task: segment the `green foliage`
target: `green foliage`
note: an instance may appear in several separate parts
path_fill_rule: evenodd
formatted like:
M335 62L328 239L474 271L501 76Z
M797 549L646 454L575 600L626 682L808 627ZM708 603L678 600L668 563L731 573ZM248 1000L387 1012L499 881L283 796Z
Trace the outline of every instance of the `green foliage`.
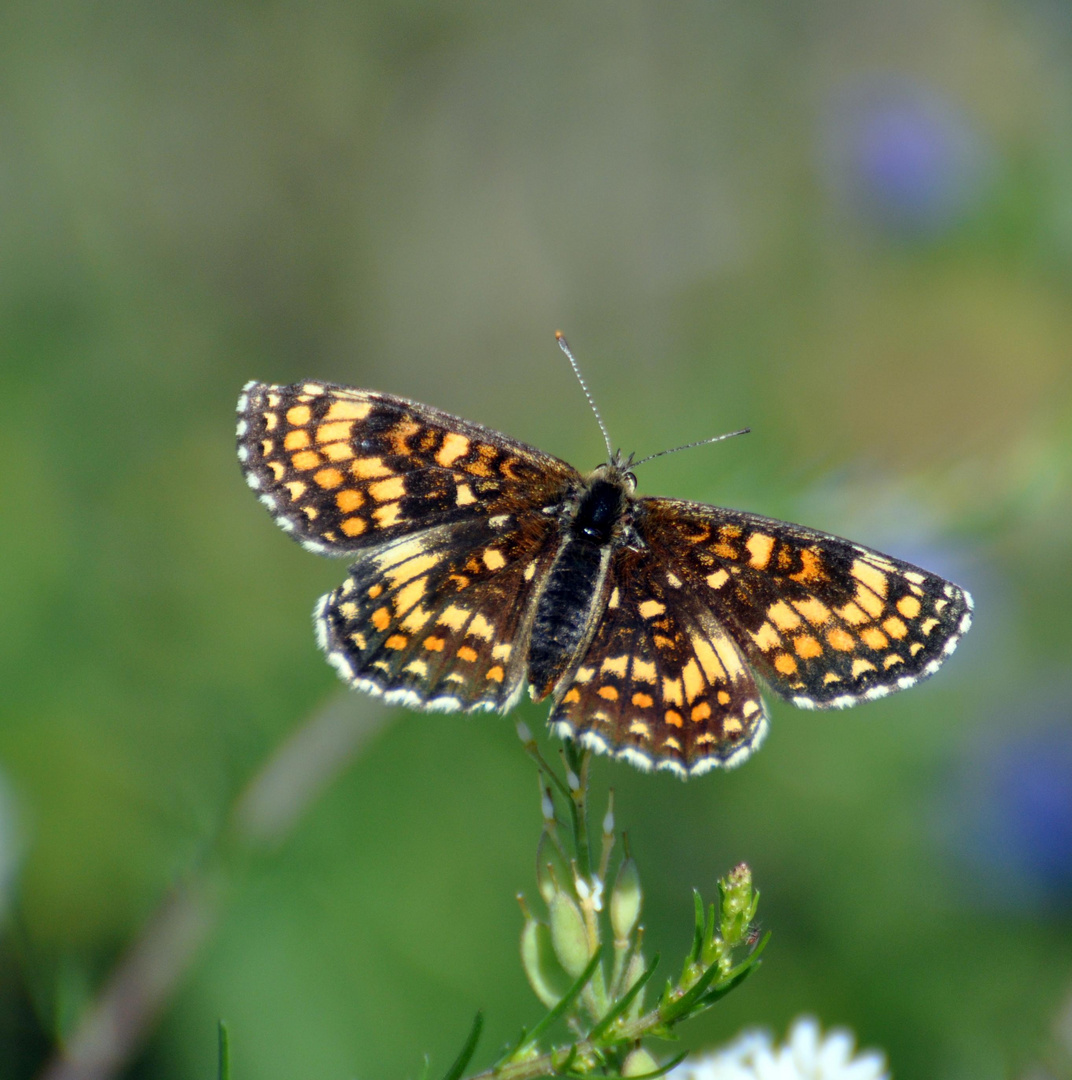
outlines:
M699 892L694 892L695 922L680 978L667 980L657 1003L645 1011L645 993L660 961L658 956L645 960L641 914L643 895L639 871L624 836L608 904L603 901L616 846L612 792L603 821L598 863L592 866L588 808L590 753L565 744L562 775L548 764L524 724L518 724L519 735L539 769L544 822L537 848L537 884L544 911L537 913L519 896L524 922L521 937L521 962L534 993L549 1010L532 1029L523 1030L489 1070L474 1075L471 1080L526 1080L546 1076L615 1076L639 1078L660 1076L682 1060L683 1054L660 1066L641 1042L645 1039L674 1039L677 1025L705 1011L742 982L757 967L766 938L757 944L752 928L759 898L747 865L740 864L718 883L719 900L705 908ZM468 1038L444 1080L458 1080L475 1051L483 1021L479 1012ZM570 1037L545 1045L544 1040L562 1021Z

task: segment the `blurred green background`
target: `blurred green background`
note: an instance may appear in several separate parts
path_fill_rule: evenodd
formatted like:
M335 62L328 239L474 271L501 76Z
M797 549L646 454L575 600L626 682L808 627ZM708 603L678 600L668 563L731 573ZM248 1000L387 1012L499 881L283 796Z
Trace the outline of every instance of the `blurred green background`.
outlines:
M743 858L753 866L772 940L762 972L685 1035L697 1047L810 1011L887 1050L897 1076L962 1080L1056 1075L1068 1031L1072 970L1072 8L1065 0L607 3L76 3L8 2L0 11L0 340L4 527L0 531L0 840L7 912L0 947L0 1079L33 1078L161 899L211 848L239 791L282 741L339 692L313 641L308 612L345 568L305 553L275 526L242 483L233 452L233 407L243 381L316 377L403 394L503 430L589 469L603 459L599 432L551 334L561 326L578 355L616 443L642 454L749 424L751 436L645 465L640 490L755 510L837 532L950 576L976 595L977 624L939 677L909 693L838 714L809 714L775 701L768 744L738 771L686 783L598 761L595 789L613 786L645 880L651 949L679 956L688 943L691 897ZM540 1011L517 963L517 890L531 891L539 815L535 781L509 721L398 711L276 850L251 860L223 860L224 914L125 1077L182 1080L213 1076L216 1017L229 1019L241 1078L412 1078L426 1053L443 1069L480 1006L489 1016L481 1062ZM538 731L546 709L523 705L521 715ZM344 706L369 717L378 707L355 695Z

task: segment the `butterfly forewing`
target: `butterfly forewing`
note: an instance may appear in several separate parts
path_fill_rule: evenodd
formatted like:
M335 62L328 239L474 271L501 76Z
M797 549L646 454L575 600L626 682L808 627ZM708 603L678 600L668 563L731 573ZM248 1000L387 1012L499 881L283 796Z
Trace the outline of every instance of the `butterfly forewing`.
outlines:
M581 483L581 476L567 463L487 429L423 405L387 395L313 382L283 386L249 383L239 401L238 452L246 478L284 530L318 553L345 555L372 547L422 529L483 517L498 520L497 527L520 526L517 517L561 496L562 488Z
M970 625L970 597L956 586L924 570L832 535L755 515L676 500L640 499L646 535L657 552L727 629L774 691L803 707L841 707L907 687L935 671Z

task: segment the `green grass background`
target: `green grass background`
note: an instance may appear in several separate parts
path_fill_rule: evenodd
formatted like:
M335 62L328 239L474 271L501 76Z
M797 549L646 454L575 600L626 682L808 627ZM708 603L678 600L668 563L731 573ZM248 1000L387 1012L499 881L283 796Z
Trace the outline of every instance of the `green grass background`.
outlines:
M1069 893L1043 899L963 858L961 835L979 794L960 779L981 753L1069 719L1072 570L1072 14L1059 0L561 2L81 3L16 0L0 9L0 450L4 528L0 528L0 763L18 862L0 946L0 1079L31 1078L164 893L210 845L239 789L280 742L337 690L313 643L308 612L345 569L304 552L276 528L242 483L233 452L233 405L243 381L316 377L403 394L493 426L589 468L603 459L599 432L551 334L566 331L618 445L644 453L749 424L751 436L645 465L640 488L805 521L945 572L977 595L977 625L942 673L925 687L841 714L807 714L775 701L768 744L740 770L687 783L597 762L596 792L612 784L644 876L651 947L670 957L687 947L693 885L706 891L739 859L752 863L772 941L762 973L685 1034L696 1047L809 1011L887 1049L899 1077L974 1080L1020 1076L1050 1053L1072 983ZM507 720L398 712L281 848L235 873L226 914L128 1076L144 1080L191 1080L212 1075L216 1017L230 1019L237 1076L250 1080L414 1077L426 1050L442 1069L480 1006L489 1014L484 1055L540 1012L517 964L517 890L531 891L539 814L532 771ZM837 103L869 80L915 87L947 104L980 150L974 185L956 215L912 228L882 220L848 196L836 174ZM539 731L545 710L525 705L520 714Z

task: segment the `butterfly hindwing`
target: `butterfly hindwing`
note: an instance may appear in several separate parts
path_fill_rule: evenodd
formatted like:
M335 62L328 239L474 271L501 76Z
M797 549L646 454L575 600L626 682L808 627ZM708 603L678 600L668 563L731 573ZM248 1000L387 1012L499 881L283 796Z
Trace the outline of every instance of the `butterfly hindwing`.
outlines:
M729 635L648 549L619 551L608 575L606 605L592 641L581 661L558 689L550 723L559 734L647 769L660 767L685 776L740 763L761 742L766 730L766 714L756 684L740 651Z
M333 666L353 685L414 707L445 710L509 709L526 682L525 648L535 583L542 580L554 555L558 528L552 520L537 521L528 530L496 530L479 521L431 529L377 549L356 562L343 585L321 599L315 614L319 641Z

